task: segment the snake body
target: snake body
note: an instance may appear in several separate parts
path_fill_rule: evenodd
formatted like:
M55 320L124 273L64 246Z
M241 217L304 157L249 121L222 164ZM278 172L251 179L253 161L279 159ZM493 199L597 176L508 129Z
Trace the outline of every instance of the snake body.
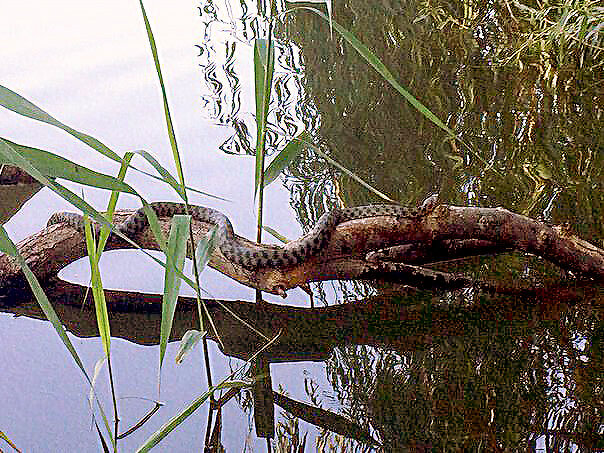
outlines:
M311 231L300 239L288 243L282 247L265 249L241 244L236 240L231 221L222 213L212 208L190 205L188 213L196 220L218 226L217 231L217 243L223 255L230 261L250 269L293 266L320 252L327 244L338 224L351 220L378 216L415 217L422 215L433 208L436 200L431 197L418 208L408 208L397 205L373 205L339 209L335 209L324 214L317 222ZM121 223L116 225L114 230L131 238L147 228L149 224L143 208L139 208ZM48 222L48 226L59 223L66 223L79 231L84 232L84 218L79 214L68 212L60 212L52 215ZM158 217L168 217L187 213L184 204L170 202L154 202L149 205ZM100 224L94 224L94 229L97 234L100 230Z

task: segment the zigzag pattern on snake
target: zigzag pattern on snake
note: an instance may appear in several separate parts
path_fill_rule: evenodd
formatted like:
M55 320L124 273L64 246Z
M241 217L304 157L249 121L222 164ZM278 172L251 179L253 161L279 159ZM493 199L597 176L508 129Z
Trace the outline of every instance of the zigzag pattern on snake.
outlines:
M250 269L293 266L320 252L327 244L338 224L355 219L383 216L389 216L409 218L424 215L435 207L436 197L430 197L418 208L407 208L397 205L373 205L332 210L321 217L310 232L303 237L278 248L265 249L247 246L237 242L230 220L223 214L215 209L199 206L189 206L189 214L196 220L218 226L217 235L217 243L223 255L230 261ZM131 238L148 227L148 220L143 208L140 208L115 227L117 231ZM149 204L158 217L170 217L174 215L186 214L185 206L179 203L169 202L155 202ZM66 223L80 231L84 232L84 218L79 214L66 212L52 214L47 226L58 223ZM97 235L101 227L94 223L94 229Z

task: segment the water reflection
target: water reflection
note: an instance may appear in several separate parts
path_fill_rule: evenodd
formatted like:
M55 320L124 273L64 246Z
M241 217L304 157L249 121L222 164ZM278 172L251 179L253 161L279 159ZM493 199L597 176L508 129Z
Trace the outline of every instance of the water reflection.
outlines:
M596 73L562 69L555 75L539 60L518 70L500 67L500 43L509 23L492 4L474 11L466 9L457 29L435 27L435 16L423 6L400 2L373 3L336 3L335 18L374 50L403 84L460 134L469 147L450 141L367 67L366 63L321 21L307 11L288 16L277 31L277 69L268 140L273 152L304 127L326 152L378 188L406 204L415 204L430 192L439 191L443 202L504 207L552 222L568 222L584 239L602 241L602 186L601 81ZM272 335L283 328L281 341L264 356L271 362L327 360L332 390L308 386L308 398L316 405L328 405L366 428L390 450L532 449L547 435L554 449L568 445L601 446L602 363L601 288L559 285L560 272L539 260L510 254L499 259L481 257L459 264L457 269L478 275L542 284L547 277L558 285L525 297L497 297L473 291L432 294L403 291L392 285L341 284L337 305L311 310L230 302L241 315ZM201 107L218 123L233 130L221 148L227 153L251 154L254 127L253 100L241 88L251 72L251 41L266 34L266 23L251 4L221 4L205 1L200 8L203 37L199 44L200 78L208 87ZM301 222L310 226L321 212L339 202L352 206L375 201L375 197L358 187L352 180L309 152L297 160L284 179ZM131 313L118 301L113 307L113 334L137 343L156 344L159 327L159 312ZM244 359L264 343L215 306L211 308L225 340L222 353ZM98 334L94 313L80 309L82 294L77 291L70 306L68 289L59 291L61 318L74 334L84 337ZM176 317L175 339L197 324L195 309L185 303ZM283 445L296 445L283 420L277 430ZM12 311L35 317L37 306L25 303ZM330 288L322 285L314 293L325 301ZM339 445L358 445L338 437Z
M446 140L446 135L423 117L382 80L340 36L331 34L323 19L304 11L287 15L277 34L280 74L273 93L271 146L276 149L303 124L330 155L369 182L404 203L413 204L437 189L447 202L487 206L501 205L528 215L556 222L571 221L591 240L602 236L601 194L603 138L599 132L601 90L594 73L559 70L554 84L550 73L538 61L519 69L502 67L501 46L502 34L509 32L504 11L484 7L466 12L464 27L441 32L434 28L434 17L427 15L425 6L398 3L385 5L335 5L335 18L375 52L402 83L470 145L469 149ZM315 156L301 158L287 179L302 221L314 219L307 213L320 210L340 199L350 206L376 200L344 175L318 164ZM231 100L237 90L219 89L232 85L234 52L228 50L221 55L204 51L204 68L222 67L224 84L208 83L208 88L214 97L215 117L220 124L233 125L233 135L224 147L231 152L251 152L249 131L254 129L240 111L240 104ZM248 32L257 17L228 15L237 44L254 39ZM206 29L228 24L213 3L211 12L202 15ZM591 188L585 182L585 172L590 173Z
M220 148L224 152L232 154L253 154L255 149L255 140L250 131L255 131L254 100L249 94L241 92L241 77L248 78L253 73L253 62L252 53L254 39L267 37L267 21L260 16L249 12L251 8L244 2L237 5L209 1L199 8L204 34L198 47L205 88L203 99L204 112L219 125L228 126L233 132ZM317 116L313 109L308 109L299 102L303 92L302 79L303 70L298 49L288 43L277 41L275 47L275 70L273 84L276 95L272 99L267 136L267 148L271 154L282 147L305 126L305 119L309 121Z
M479 303L468 305L462 292L452 299L440 301L431 294L412 291L362 299L339 305L312 310L268 304L260 306L243 301L208 301L208 310L221 337L221 352L232 357L247 359L265 343L261 337L234 319L232 311L270 337L280 333L279 341L263 353L263 358L270 363L327 360L327 371L332 391L307 384L308 396L315 406L332 397L343 403L341 413L361 427L371 427L370 434L390 451L433 449L440 451L476 450L481 445L488 450L526 450L534 447L541 436L547 433L561 446L568 442L587 447L597 445L601 386L601 327L595 307L602 295L600 289L562 286L515 300L480 295ZM157 344L162 307L150 300L158 296L135 296L112 291L106 295L112 312L111 323L112 335L140 344ZM61 284L48 292L51 298L61 298L62 303L57 305L62 321L72 333L81 337L96 336L98 330L93 310L80 310L85 288ZM173 339L179 339L186 330L198 327L196 304L193 299L183 299L174 319ZM36 303L24 303L7 311L35 317L43 317ZM300 417L323 427L320 414L302 409ZM352 448L357 442L340 438L341 443ZM346 437L357 437L352 428Z
M276 32L280 58L280 75L272 97L271 146L277 148L303 125L327 154L382 191L404 204L413 205L435 190L446 203L475 206L499 206L552 223L568 223L581 237L601 245L604 238L604 136L601 132L602 104L601 72L592 69L598 53L583 51L580 62L515 52L528 46L519 40L517 11L491 2L478 7L470 2L435 6L430 2L370 2L334 3L334 18L376 53L397 79L457 133L465 145L451 140L409 104L316 15L302 10L284 17ZM424 328L422 339L409 348L348 346L337 349L329 361L330 379L344 412L363 426L371 424L390 450L533 450L549 439L549 448L560 449L572 444L590 448L602 443L598 414L601 397L601 323L588 306L600 307L603 299L601 288L561 302L554 290L538 302L529 299L501 298L495 303L487 295L468 292L406 301L426 310L407 331L399 317L379 324L404 339ZM284 179L301 222L309 226L327 209L335 204L358 205L375 202L377 198L309 151L290 166ZM456 268L478 275L543 283L548 279L558 281L561 273L541 261L517 255L472 259ZM214 116L220 124L233 125L233 135L225 146L228 152L251 153L251 126L241 114L226 76L219 90L217 83L208 84L215 100ZM385 287L356 289L356 285L342 284L341 300L392 291ZM235 30L248 30L257 18L245 14L228 17ZM219 7L212 3L212 15L204 11L205 26L217 20ZM367 324L359 323L353 332L369 334ZM215 71L217 53L203 64ZM463 308L442 303L460 300ZM434 317L435 302L444 318ZM500 312L497 304L515 308ZM315 292L324 297L324 286ZM245 34L244 43L255 37Z

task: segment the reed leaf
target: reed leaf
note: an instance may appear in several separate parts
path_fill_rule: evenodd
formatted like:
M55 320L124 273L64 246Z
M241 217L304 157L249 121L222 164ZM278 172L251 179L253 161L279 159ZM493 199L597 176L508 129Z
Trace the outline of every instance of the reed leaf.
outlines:
M264 186L267 186L275 180L279 175L306 147L306 142L310 142L311 138L309 132L303 131L291 140L289 142L273 159L265 171L264 180Z
M0 225L0 249L16 259L23 272L35 298L46 317L53 327L77 366L81 371L91 388L93 388L93 381L88 374L83 363L68 336L62 323L47 297L38 280L27 264L6 232L3 226ZM104 420L108 420L107 419L99 402L99 409ZM107 421L106 426L109 433L112 433ZM102 433L98 434L102 437Z
M51 152L18 144L11 141L3 137L2 140L28 161L44 175L50 178L59 178L89 186L104 189L115 190L136 195L136 191L132 187L116 178L87 168L62 157ZM14 165L11 160L0 156L0 164Z
M197 263L197 267L200 273L208 263L214 251L219 244L219 227L215 225L207 234L207 235L199 240L195 252L195 259Z
M211 388L196 399L178 414L173 417L158 430L149 437L136 451L138 453L142 453L150 451L150 449L154 447L171 432L182 423L202 405L206 402L215 391L228 388L239 388L249 386L249 382L241 381L226 381L226 380Z
M147 35L154 61L156 71L160 85L162 96L164 112L168 134L175 164L182 188L181 195L186 202L187 196L185 190L184 175L173 126L171 117L164 83L160 64L154 37L142 0L139 0L140 7L144 22Z
M13 112L38 121L60 128L112 160L121 163L122 158L105 145L95 138L84 133L78 131L60 122L42 109L38 107L22 96L5 87L0 84L0 105ZM154 179L166 182L170 184L171 180L162 178L139 169L133 166L133 169ZM155 160L149 160L150 153L139 151L137 153L144 157L152 166L156 167ZM223 200L223 198L192 188L187 187L187 189L210 197ZM177 191L183 193L182 188Z
M102 224L109 225L109 221L81 198L60 184L50 179L44 175L26 159L1 138L0 140L0 158L22 169L39 182L48 187L60 196L100 223Z
M88 400L89 405L91 412L94 411L94 403L96 399L96 383L99 376L102 370L104 363L108 361L108 357L109 356L105 355L97 360L94 367ZM110 435L111 439L115 439L114 438L112 431L110 427L109 421L101 407L101 416L104 425L107 431ZM101 442L105 445L105 442L99 427L95 419L95 424L98 433L101 438ZM114 451L116 451L116 445L113 441ZM105 448L104 451L108 451Z
M267 226L265 226L262 228L278 240L282 242L283 243L288 243L289 239L272 228Z
M268 117L268 113L274 68L274 45L269 32L269 39L256 39L254 46L254 63L255 85L256 120L257 128L256 156L255 179L255 192L257 195L262 183L264 169L265 141Z
M101 225L101 232L97 249L97 257L99 260L111 230L108 225ZM113 190L108 205L106 216L109 222L113 222L113 216L119 196L121 192L117 190ZM127 170L134 155L132 152L127 152L122 160L122 161L118 175L117 180L123 183Z
M172 265L166 267L165 271L164 288L164 292L162 304L162 317L160 331L160 369L161 369L171 331L181 283L180 277L176 271L182 272L186 255L187 243L191 218L190 216L176 215L172 218L172 224L166 254Z
M100 336L102 341L105 355L109 357L110 351L110 330L106 302L99 267L100 252L97 254L96 240L95 235L91 227L90 220L86 216L85 223L85 237L91 272L91 284L93 297L95 305L96 318Z
M118 155L98 140L91 136L76 130L64 124L20 95L5 87L0 84L0 105L14 112L32 119L37 120L52 125L61 129L113 160L120 161L121 159Z
M206 335L207 331L201 332L194 329L186 331L182 338L180 342L179 349L176 355L175 360L176 364L180 364L184 359L189 352L193 350L200 340Z

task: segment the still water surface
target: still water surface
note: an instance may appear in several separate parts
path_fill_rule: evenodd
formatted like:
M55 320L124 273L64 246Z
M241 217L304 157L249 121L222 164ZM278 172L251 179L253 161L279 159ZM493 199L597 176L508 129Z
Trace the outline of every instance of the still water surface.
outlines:
M471 147L453 146L442 133L406 103L340 40L332 45L328 26L307 13L289 16L276 30L277 65L269 144L275 150L304 127L332 157L403 204L414 205L429 193L438 192L445 203L478 206L500 206L550 222L569 222L584 239L603 245L603 138L601 132L601 75L576 73L557 85L537 65L522 72L492 67L497 54L498 31L486 14L475 20L473 31L438 33L412 4L370 6L356 2L350 9L338 4L335 17L377 52L396 77L462 137ZM597 365L598 355L588 355L592 329L568 325L571 341L558 343L556 321L529 328L528 319L536 314L527 310L526 319L508 324L496 318L470 320L464 335L439 340L418 350L393 352L377 348L343 348L327 363L271 366L274 389L281 383L293 398L305 400L304 377L319 381L326 407L348 407L348 414L363 424L371 423L394 445L432 445L436 448L475 448L494 445L524 448L515 436L544 440L526 426L553 426L527 407L549 407L558 416L583 403L582 414L589 421L597 396L566 394L580 387L566 384L565 354L587 357L581 371ZM119 153L131 149L147 149L172 170L160 94L139 9L133 1L89 5L76 2L37 2L35 8L13 5L0 18L0 40L3 44L2 84L19 93L73 127L95 136ZM215 3L209 0L199 4L145 3L158 45L171 108L189 185L232 201L228 203L197 195L192 202L218 208L230 217L239 235L254 238L253 159L249 154L255 141L251 39L265 36L267 25L255 15L256 5ZM86 385L48 323L3 313L0 317L0 360L5 364L0 375L0 429L24 451L97 451L98 443L90 425ZM376 197L310 154L291 166L283 182L269 186L265 222L292 239L301 233L297 218L305 226L338 200L352 206L376 201ZM194 355L179 366L174 366L175 345L170 345L162 376L162 400L167 404L148 426L122 443L121 451L130 451L204 388L202 361ZM118 168L63 133L0 110L1 135L16 142L54 151L96 170L114 174ZM119 397L156 398L158 349L115 339L113 360ZM104 286L161 293L163 279L161 271L136 254L111 252L105 261ZM558 278L558 272L536 260L511 256L473 260L462 269L471 273L520 279ZM16 242L41 229L51 214L68 206L46 189L35 196L5 227ZM249 418L233 403L226 407L223 443L228 451L242 451L246 442L255 452L265 449L249 432ZM193 451L203 444L205 407L161 443L159 451ZM253 300L253 292L212 271L204 271L204 286L214 298ZM176 199L171 192L133 173L128 180L149 200ZM102 353L99 340L71 337L90 371ZM332 292L354 300L375 291L344 285L326 285L316 298L333 301ZM474 303L480 294L448 294L418 297L414 304ZM141 399L119 400L124 428L150 407ZM236 365L211 344L213 373L219 377ZM72 265L63 277L86 283L86 263ZM100 209L106 202L106 194L85 188L85 198ZM284 304L306 304L303 291L291 291ZM120 207L133 208L137 200L123 196ZM99 378L99 395L108 395L105 378ZM602 290L594 290L589 297L601 304ZM577 421L577 432L590 431ZM316 450L309 436L307 451Z
M100 4L66 2L4 5L0 22L3 63L1 83L24 96L69 125L93 135L117 152L145 148L173 172L158 85L138 3L113 1ZM24 452L70 451L98 451L98 439L91 427L87 386L49 323L3 314L0 318L1 359L3 371L0 375L0 429ZM172 4L167 12L160 2L146 2L159 50L181 152L189 185L232 201L223 203L206 197L193 197L192 202L217 207L229 216L240 234L253 238L255 226L252 187L253 158L232 158L217 151L230 132L216 125L201 108L203 96L197 49L201 25L195 3ZM152 403L138 398L157 398L158 349L116 339L112 348L119 397L121 413L124 429L150 408ZM76 162L113 175L118 167L63 132L2 110L0 114L1 135L15 142L54 151ZM167 405L148 427L121 442L121 451L132 451L155 429L200 394L204 377L202 361L195 353L179 366L174 366L175 345L170 345L162 374L162 399ZM162 292L164 273L147 258L131 252L114 252L104 260L104 285L109 288ZM41 191L5 227L16 242L43 228L50 214L70 207L48 190ZM161 445L160 451L191 451L203 444L206 409L202 409ZM288 205L288 193L277 183L266 195L281 207L278 212L268 213L270 223L292 238L301 232ZM249 430L247 417L233 402L224 414L229 421L223 441L228 451L242 451ZM232 283L217 273L206 269L203 284L213 297L253 299L253 291ZM175 200L173 192L133 173L129 181L149 200ZM71 338L89 371L103 353L99 340ZM63 274L67 280L87 283L87 263L82 259ZM228 375L230 362L211 345L215 376ZM99 209L106 205L107 194L85 188L85 198ZM272 373L275 385L292 379L276 365ZM108 395L105 375L100 375L98 395ZM121 197L122 208L137 207L135 198ZM251 100L250 67L243 90ZM320 373L322 365L309 364L302 368ZM258 443L252 438L247 442L253 446Z

